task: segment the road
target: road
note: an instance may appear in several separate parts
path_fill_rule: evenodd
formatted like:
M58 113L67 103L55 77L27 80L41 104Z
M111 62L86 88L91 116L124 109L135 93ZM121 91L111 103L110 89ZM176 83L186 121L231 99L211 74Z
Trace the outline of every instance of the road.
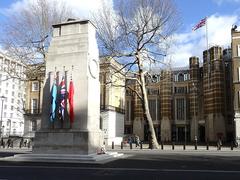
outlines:
M0 162L0 180L53 180L72 180L79 179L86 180L91 179L106 180L110 179L119 180L124 180L133 179L140 180L145 179L150 180L165 179L169 180L178 179L182 179L186 180L191 179L197 180L204 179L204 180L211 179L211 180L215 179L219 180L226 179L240 179L240 153L228 151L229 152L189 152L147 151L135 152L125 151L125 156L114 161L104 164L86 164L42 163L5 162Z

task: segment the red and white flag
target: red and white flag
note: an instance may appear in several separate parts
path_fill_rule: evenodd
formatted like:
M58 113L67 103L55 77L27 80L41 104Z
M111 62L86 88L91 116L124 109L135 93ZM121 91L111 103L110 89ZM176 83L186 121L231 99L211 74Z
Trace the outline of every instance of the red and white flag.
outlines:
M74 104L73 106L74 100L73 102L74 98L73 100L74 94L74 87L73 82L71 79L69 86L69 98L68 96L69 104L69 111L70 123L72 124L74 120Z
M59 111L60 117L63 121L64 119L64 118L65 116L64 117L65 112L64 114L65 110L65 98L66 94L65 79L63 75L62 80L59 86L60 86L60 104Z
M203 18L205 19L201 19L199 23L195 25L192 29L194 31L200 28L201 28L201 27L206 25L207 17Z

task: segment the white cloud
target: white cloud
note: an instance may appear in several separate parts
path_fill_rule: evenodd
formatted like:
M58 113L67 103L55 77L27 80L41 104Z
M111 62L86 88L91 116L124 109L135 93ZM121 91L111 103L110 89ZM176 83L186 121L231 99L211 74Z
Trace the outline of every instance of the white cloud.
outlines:
M239 3L240 1L240 0L211 0L214 2L219 5L222 5L224 3Z
M189 57L194 56L198 56L202 61L202 53L206 48L207 50L206 35L206 26L203 27L195 31L191 31L191 27L189 27L189 31L185 33L176 34L174 35L175 43L171 48L169 53L171 54L172 61L172 65L175 66L179 67L184 66L188 66L189 58ZM237 15L227 16L220 16L216 14L211 16L208 19L207 25L208 31L208 41L209 47L213 46L214 45L218 45L225 48L231 46L231 31L232 25L236 23L238 21L238 17Z
M96 12L100 8L102 4L102 0L61 0L64 1L68 4L70 8L72 8L74 14L75 14L79 17L84 18L88 18L90 17L92 12ZM113 3L112 0L104 0L106 4L110 6L111 7L113 7Z
M113 7L113 0L58 0L59 1L54 0L59 3L62 2L66 3L67 6L72 9L73 13L78 17L83 19L84 18L89 18L91 14L91 12L95 12L101 7L102 1L104 1L108 6ZM29 2L33 2L36 0L18 0L10 5L10 7L3 9L1 9L2 14L6 15L9 13L14 13L19 11L19 10L28 6ZM53 0L49 0L49 1L53 1Z

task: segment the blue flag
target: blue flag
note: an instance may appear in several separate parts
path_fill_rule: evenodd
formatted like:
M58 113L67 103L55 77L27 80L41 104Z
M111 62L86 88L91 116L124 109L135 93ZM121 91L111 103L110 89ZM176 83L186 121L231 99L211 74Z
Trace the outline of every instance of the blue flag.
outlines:
M52 84L51 97L51 107L50 120L52 123L55 119L56 115L56 111L57 97L57 89L56 80L55 78L53 85Z

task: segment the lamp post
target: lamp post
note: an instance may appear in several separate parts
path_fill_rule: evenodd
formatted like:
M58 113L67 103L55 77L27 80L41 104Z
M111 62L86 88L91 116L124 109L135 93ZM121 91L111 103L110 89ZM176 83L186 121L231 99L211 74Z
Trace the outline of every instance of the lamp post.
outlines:
M196 150L197 142L197 124L196 120L197 122L196 117L196 97L195 99L196 93L196 88L195 83L192 83L194 92L194 102L193 100L194 104L194 109L193 107L194 115L194 136L195 144L195 148Z
M6 97L4 96L0 96L1 102L2 100L1 107L1 112L0 123L0 127L2 127L2 121L3 111L3 107L4 101ZM0 128L0 137L2 137L2 128Z
M9 135L8 136L12 135L11 134L11 119L7 119L9 120L7 121L9 125Z

